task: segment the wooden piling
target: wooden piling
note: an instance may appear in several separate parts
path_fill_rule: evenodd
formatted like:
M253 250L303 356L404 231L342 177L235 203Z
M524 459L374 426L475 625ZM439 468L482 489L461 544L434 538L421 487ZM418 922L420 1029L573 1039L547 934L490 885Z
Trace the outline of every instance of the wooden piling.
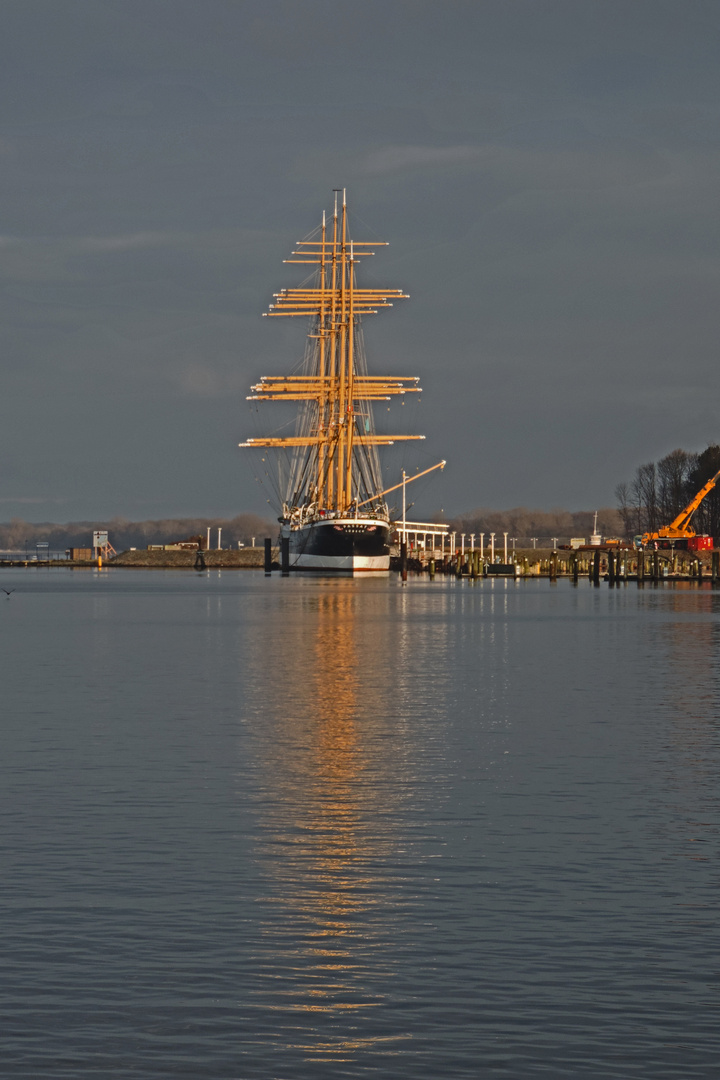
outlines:
M600 568L601 554L599 550L595 550L592 565L592 580L594 585L599 585L600 581Z
M402 582L407 582L407 565L408 561L407 550L407 541L404 539L401 543L401 578Z
M290 566L289 553L289 536L281 536L281 576L285 577L289 575Z
M270 576L272 569L272 542L271 538L265 538L264 543L264 571L266 576Z
M712 562L711 579L713 585L717 585L720 575L720 551L712 551Z

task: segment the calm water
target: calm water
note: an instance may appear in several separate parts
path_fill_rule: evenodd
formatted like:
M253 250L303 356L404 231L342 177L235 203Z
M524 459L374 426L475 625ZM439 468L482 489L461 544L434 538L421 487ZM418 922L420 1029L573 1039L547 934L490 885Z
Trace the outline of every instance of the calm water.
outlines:
M588 583L420 581L265 580L261 573L2 571L0 613L2 636L2 979L0 983L1 1076L44 1078L336 1078L573 1077L716 1078L720 1067L720 936L718 924L720 594L705 586L594 588Z

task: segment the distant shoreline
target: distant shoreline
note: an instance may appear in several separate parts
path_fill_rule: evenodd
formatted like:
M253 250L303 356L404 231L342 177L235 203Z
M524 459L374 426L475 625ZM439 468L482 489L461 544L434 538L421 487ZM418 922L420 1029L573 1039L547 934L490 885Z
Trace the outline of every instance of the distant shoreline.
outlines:
M102 561L102 568L157 569L195 569L200 556L207 569L262 569L264 565L264 547L247 547L239 549L212 549L208 551L184 550L179 551L141 550L123 552L113 558ZM0 560L0 568L59 568L90 569L97 568L97 559L87 560L54 559L43 560L21 558L13 560ZM272 547L272 556L275 563L279 558L279 548Z

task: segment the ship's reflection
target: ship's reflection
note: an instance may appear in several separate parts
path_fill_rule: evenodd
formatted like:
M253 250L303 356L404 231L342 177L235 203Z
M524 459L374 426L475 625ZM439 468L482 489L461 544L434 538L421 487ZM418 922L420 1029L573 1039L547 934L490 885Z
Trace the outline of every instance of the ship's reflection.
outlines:
M369 619L371 631L359 640L355 616L359 585L334 581L331 588L299 597L303 618L291 619L282 663L284 670L269 710L275 729L264 756L268 770L260 858L270 889L261 923L263 955L258 958L263 1004L275 1010L287 1043L309 1059L348 1060L358 1048L396 1041L398 1036L366 1018L382 1004L391 975L382 959L390 932L397 946L394 923L398 910L397 883L388 857L396 845L383 770L383 708L387 708L392 674L386 627L387 590L363 596L363 625L368 625L368 604L378 603L377 620ZM359 1038L357 1025L363 1015L362 1032L377 1031L376 1036Z

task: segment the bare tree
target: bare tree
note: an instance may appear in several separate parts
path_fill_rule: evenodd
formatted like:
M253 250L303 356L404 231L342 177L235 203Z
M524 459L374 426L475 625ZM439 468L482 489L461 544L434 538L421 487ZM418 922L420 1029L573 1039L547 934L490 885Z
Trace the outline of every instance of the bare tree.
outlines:
M624 537L628 539L633 535L633 531L636 515L636 507L632 506L630 485L626 482L622 482L616 486L615 491L618 507L618 513L621 519Z
M657 490L659 519L662 525L667 525L671 523L688 502L688 482L690 470L695 463L694 456L681 449L676 449L657 463Z
M657 530L658 512L657 489L657 470L654 461L638 467L631 485L632 496L638 511L638 532L651 531Z
M691 523L697 533L709 535L720 539L720 490L716 487L708 493L698 508ZM696 459L696 463L689 476L689 485L691 489L691 497L699 492L704 485L720 470L720 445L709 445Z

